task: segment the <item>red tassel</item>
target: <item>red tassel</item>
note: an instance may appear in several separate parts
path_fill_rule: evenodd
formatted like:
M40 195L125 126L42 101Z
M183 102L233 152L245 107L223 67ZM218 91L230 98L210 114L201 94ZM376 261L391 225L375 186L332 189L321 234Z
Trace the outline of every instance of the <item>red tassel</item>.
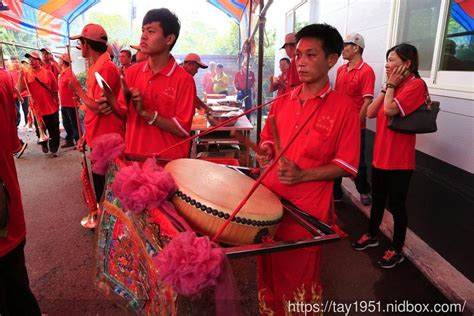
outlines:
M96 201L94 192L92 188L88 174L86 168L83 168L82 171L81 175L81 179L83 184L83 195L84 199L87 209L91 212L96 211L97 207L97 203Z

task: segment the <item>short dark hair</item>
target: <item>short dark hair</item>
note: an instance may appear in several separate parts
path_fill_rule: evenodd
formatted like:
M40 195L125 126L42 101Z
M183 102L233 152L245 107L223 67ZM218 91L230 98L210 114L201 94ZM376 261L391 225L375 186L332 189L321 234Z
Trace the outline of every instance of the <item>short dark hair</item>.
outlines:
M134 64L132 63L136 63L136 54L134 54L131 59L131 63Z
M100 53L105 53L107 50L107 44L105 43L95 41L85 38L80 38L81 43L88 43L92 50L93 50Z
M123 52L127 54L130 59L132 57L131 52L132 51L125 49L123 49L119 52L122 53Z
M285 61L289 66L290 63L290 59L286 57L284 57L279 60L281 61Z
M224 68L223 64L220 63L215 66L218 68L222 68L223 69Z
M176 38L174 42L171 46L170 51L173 48L179 36L180 30L180 21L176 15L168 9L164 8L156 9L149 10L146 14L143 19L142 26L154 22L159 22L161 27L163 31L163 35L167 36L171 34L174 34Z
M330 25L323 23L325 24L311 24L304 27L296 33L296 43L303 38L314 38L320 40L322 44L322 47L326 57L332 54L336 54L340 57L343 47L343 41L342 37L336 28Z
M395 46L389 49L386 54L386 59L388 59L389 54L393 51L404 61L411 61L410 70L417 78L421 78L418 71L419 63L418 53L416 47L410 44L404 43Z

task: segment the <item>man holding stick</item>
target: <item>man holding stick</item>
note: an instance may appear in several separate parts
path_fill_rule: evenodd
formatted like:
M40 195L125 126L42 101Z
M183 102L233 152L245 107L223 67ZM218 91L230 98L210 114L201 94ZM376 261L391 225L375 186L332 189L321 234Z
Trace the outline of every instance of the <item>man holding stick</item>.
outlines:
M265 153L256 156L260 166L266 166L278 153L279 142L282 148L289 146L283 158L263 181L264 185L305 212L323 221L328 221L333 210L332 195L333 179L343 176L356 175L359 156L359 134L354 132L358 126L358 117L355 107L350 99L332 90L329 84L328 72L336 63L342 51L343 39L336 29L326 24L313 24L302 28L296 35L296 55L295 60L301 85L284 97L273 104L270 113L274 118L274 124L267 123L262 131L260 147ZM319 276L319 266L321 254L321 247L315 247L266 255L259 257L257 266L260 309L261 314L284 315L289 313L288 303L298 301L322 303L322 288ZM275 240L284 241L312 238L313 235L289 217L285 216L276 233ZM289 145L289 140L302 128L294 142Z
M193 78L183 68L178 66L174 58L170 53L179 35L180 23L176 15L166 8L149 10L143 20L140 47L142 52L148 55L148 61L131 66L126 72L126 76L122 81L122 93L117 100L118 106L114 104L108 104L105 98L100 99L106 109L118 108L126 109L127 125L125 138L126 148L126 153L138 156L151 156L179 142L189 135L195 108L196 89ZM163 153L159 158L170 159L189 157L190 141Z
M34 110L35 118L37 122L40 135L40 143L42 147L42 151L47 154L49 150L52 157L58 157L58 152L60 140L59 119L59 110L58 87L57 79L53 73L45 68L41 67L41 62L39 54L35 52L24 54L30 61L30 70L25 74L22 70L20 74L18 86L19 91L27 90L30 95L30 107ZM44 129L48 131L49 140L41 139L42 133Z
M103 96L103 92L96 81L95 72L99 73L104 79L110 87L115 97L120 93L120 76L118 68L110 59L110 55L107 51L107 35L103 27L97 24L87 24L79 35L71 37L71 41L77 39L80 41L81 53L84 58L89 58L92 62L87 74L87 95L82 88L77 80L71 80L71 88L87 107L86 114L84 121L85 125L85 139L93 151L94 142L95 138L104 134L113 133L124 134L124 122L119 111L101 106L96 100ZM92 173L96 200L100 201L104 188L106 176Z

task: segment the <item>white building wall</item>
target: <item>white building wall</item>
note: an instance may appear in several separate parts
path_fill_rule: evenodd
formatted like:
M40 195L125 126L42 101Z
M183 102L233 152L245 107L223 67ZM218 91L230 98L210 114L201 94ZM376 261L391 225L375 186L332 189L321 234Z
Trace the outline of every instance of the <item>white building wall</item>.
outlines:
M366 62L372 66L376 75L375 93L377 94L384 80L385 51L394 44L390 42L391 26L390 22L393 0L310 0L310 23L327 23L336 27L343 36L348 33L357 32L364 36L366 45L363 56ZM418 136L416 149L474 174L474 103L472 97L468 99L455 98L432 94L432 98L441 102L441 111L438 117L438 133ZM285 13L295 6L301 1L285 1L286 8L282 12L281 21L285 21ZM281 24L277 29L277 38L282 40L287 30ZM330 73L330 81L334 82L336 68L343 63L342 57ZM368 120L368 128L375 131L375 120Z

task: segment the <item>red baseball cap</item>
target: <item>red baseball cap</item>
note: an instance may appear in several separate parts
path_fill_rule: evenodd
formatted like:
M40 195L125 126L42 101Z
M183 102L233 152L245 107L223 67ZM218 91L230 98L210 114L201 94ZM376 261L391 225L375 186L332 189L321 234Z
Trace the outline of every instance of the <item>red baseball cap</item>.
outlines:
M202 62L200 56L194 53L190 53L186 55L184 59L184 62L194 62L198 64L200 68L209 68L207 67L209 66Z
M107 34L104 28L101 26L97 24L90 23L85 26L82 30L81 34L69 37L72 41L77 39L84 38L94 41L107 44L108 39Z
M50 49L45 47L45 48L40 49L41 52L47 52L48 54L52 54L52 53Z
M26 53L25 56L27 58L32 58L36 59L41 60L41 59L38 53L36 52L32 52L30 53Z

